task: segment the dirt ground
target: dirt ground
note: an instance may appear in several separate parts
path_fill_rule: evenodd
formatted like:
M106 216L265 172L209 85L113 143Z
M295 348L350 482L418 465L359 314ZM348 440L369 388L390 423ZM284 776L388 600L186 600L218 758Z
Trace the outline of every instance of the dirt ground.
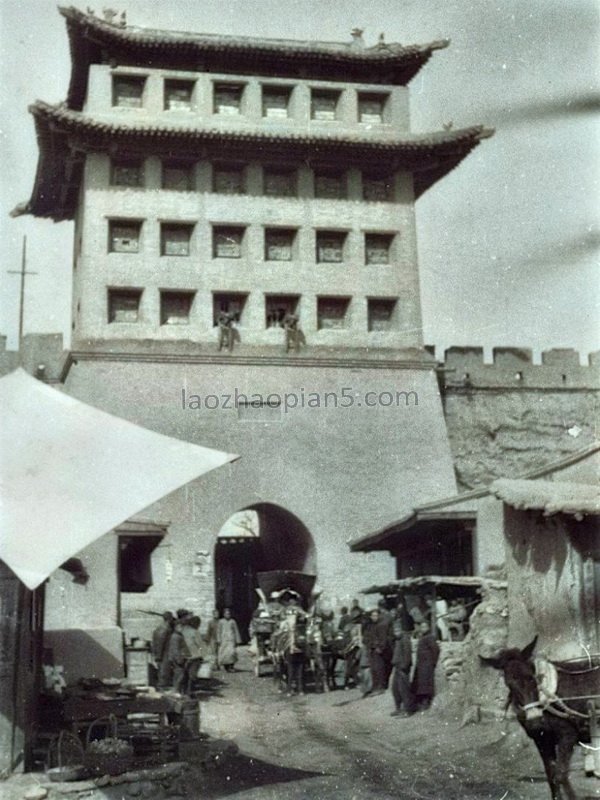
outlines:
M224 773L214 772L194 797L211 798L233 797L248 800L328 799L337 800L497 800L548 800L549 795L538 753L515 721L489 722L460 728L460 720L430 710L407 718L389 717L394 705L390 694L363 699L357 689L289 698L278 693L270 677L254 678L250 663L242 659L235 674L221 676L224 683L217 695L202 705L202 729L215 737L232 737L240 747L240 755L230 763ZM600 798L600 781L583 776L583 755L577 751L572 762L573 783L581 798Z
M538 753L515 721L487 722L460 728L460 720L432 710L407 718L389 717L394 705L390 693L363 699L358 689L292 697L279 694L270 676L255 678L249 658L243 655L234 674L217 673L216 692L204 695L201 705L201 728L210 740L233 740L239 748L239 754L225 758L212 770L193 763L185 780L185 796L191 800L217 800L224 797L239 800L488 800L548 800L549 795ZM583 777L583 756L578 749L572 761L572 779L580 800L600 799L600 780ZM94 800L122 800L134 795L133 788L124 786L69 795ZM33 776L17 776L0 786L1 800L20 800ZM147 792L135 790L135 795L148 800L163 800L150 785ZM49 800L59 795L51 788Z

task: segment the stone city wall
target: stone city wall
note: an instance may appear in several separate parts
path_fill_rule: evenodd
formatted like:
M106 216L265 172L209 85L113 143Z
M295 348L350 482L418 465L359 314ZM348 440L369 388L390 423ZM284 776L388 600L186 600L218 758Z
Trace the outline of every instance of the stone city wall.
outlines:
M578 351L570 349L552 349L542 353L542 364L533 364L531 350L511 348L494 348L492 364L484 363L482 347L454 347L446 350L441 376L446 422L460 491L479 488L499 477L515 477L558 460L593 443L595 422L598 418L600 379L600 353L590 354L588 365L581 365Z

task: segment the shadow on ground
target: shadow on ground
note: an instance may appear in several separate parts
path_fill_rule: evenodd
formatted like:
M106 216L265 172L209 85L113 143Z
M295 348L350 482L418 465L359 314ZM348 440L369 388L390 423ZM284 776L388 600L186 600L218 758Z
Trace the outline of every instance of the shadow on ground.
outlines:
M295 782L318 777L322 778L324 773L283 767L240 754L227 759L227 763L216 770L201 773L198 777L198 784L202 789L202 797L214 800L218 798L230 796L242 791L271 785Z

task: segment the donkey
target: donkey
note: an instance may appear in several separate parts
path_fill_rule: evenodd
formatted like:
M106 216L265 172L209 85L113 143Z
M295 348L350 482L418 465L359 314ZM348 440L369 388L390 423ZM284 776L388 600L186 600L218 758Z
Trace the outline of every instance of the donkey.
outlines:
M578 800L569 780L569 768L574 746L580 740L588 740L589 730L587 709L584 700L568 700L568 706L559 696L561 689L560 682L556 694L546 695L537 675L532 656L538 637L521 650L515 648L502 651L498 657L481 660L502 671L509 692L507 706L512 705L518 721L537 747L543 762L552 800Z

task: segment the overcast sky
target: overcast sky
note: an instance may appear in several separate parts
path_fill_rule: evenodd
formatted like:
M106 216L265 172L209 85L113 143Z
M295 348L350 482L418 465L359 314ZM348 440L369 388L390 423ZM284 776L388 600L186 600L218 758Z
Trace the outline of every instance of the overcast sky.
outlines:
M600 291L599 260L600 135L598 85L599 6L596 0L263 0L130 0L114 7L127 12L129 24L160 28L308 39L349 40L352 27L363 27L368 46L384 31L387 40L409 44L451 38L450 48L437 52L410 85L413 131L437 130L451 120L456 128L480 123L496 128L496 136L483 142L461 166L426 193L416 204L425 340L441 349L451 345L520 346L541 350L551 347L576 347L583 354L599 348ZM31 195L37 160L34 126L26 106L35 99L57 102L65 99L70 68L65 22L51 0L0 0L2 130L4 163L0 197L2 258L0 329L16 347L19 279L5 270L19 269L23 234L28 238L28 268L39 273L28 280L25 331L69 332L72 223L7 217L10 210Z

